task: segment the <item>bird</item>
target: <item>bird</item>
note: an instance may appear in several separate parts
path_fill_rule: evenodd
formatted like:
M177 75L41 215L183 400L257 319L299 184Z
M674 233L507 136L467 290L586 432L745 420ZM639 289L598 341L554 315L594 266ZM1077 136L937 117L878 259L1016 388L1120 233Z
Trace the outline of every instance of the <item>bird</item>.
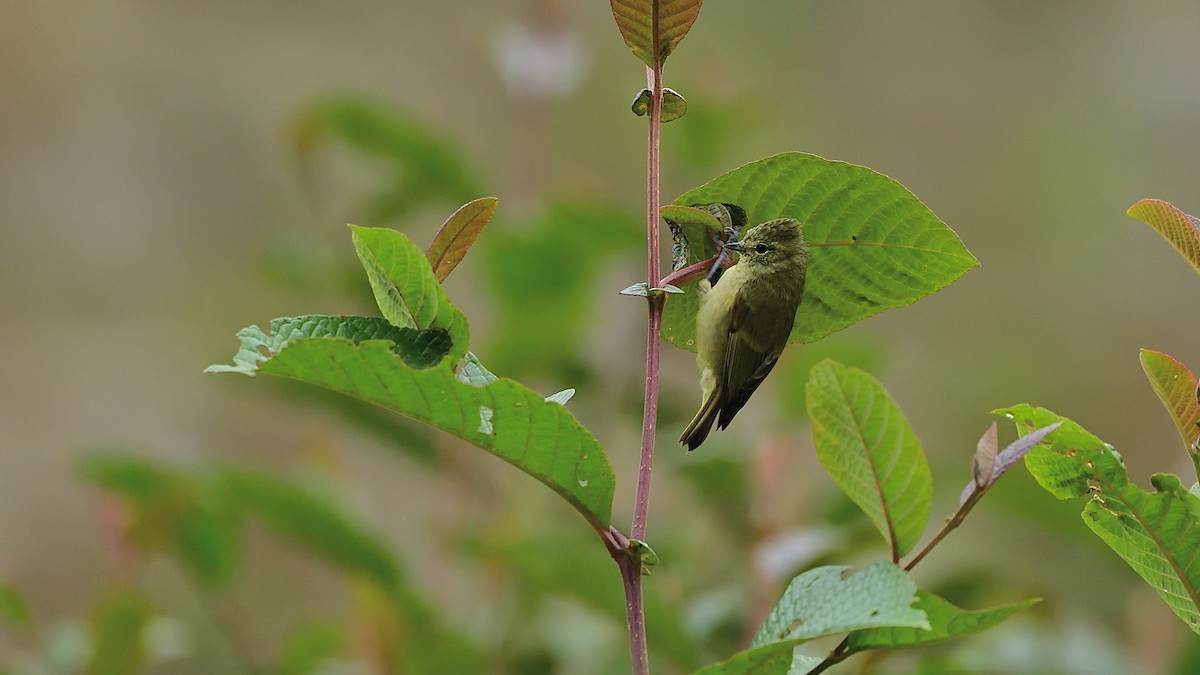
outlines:
M708 438L714 421L719 429L725 429L774 367L787 342L804 294L809 249L804 239L802 223L792 218L777 218L751 228L737 242L726 244L724 248L740 253L737 264L728 269L701 297L697 320L697 363L701 372L702 405L679 439L692 452ZM703 292L707 282L700 282Z

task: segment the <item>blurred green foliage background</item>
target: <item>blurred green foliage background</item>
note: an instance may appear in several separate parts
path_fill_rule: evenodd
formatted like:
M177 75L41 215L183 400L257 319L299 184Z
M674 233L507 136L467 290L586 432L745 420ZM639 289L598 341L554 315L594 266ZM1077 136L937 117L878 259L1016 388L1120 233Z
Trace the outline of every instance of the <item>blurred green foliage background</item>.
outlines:
M644 122L627 109L645 76L615 30L607 3L557 0L437 3L30 2L7 2L0 28L0 305L7 323L0 345L7 394L0 404L0 610L0 663L22 672L73 672L90 619L112 615L155 636L147 667L165 673L312 672L304 649L335 655L322 672L377 672L378 614L359 583L260 524L238 534L240 561L214 592L174 556L138 554L123 536L127 513L80 470L80 456L118 452L158 461L203 485L223 466L249 467L312 487L382 540L423 605L488 655L493 672L620 672L626 662L617 570L585 525L549 492L500 462L413 424L268 378L205 378L200 370L233 354L237 328L287 314L368 314L374 309L344 223L396 226L422 245L458 205L480 195L500 197L499 215L445 286L472 322L472 348L493 370L547 393L577 387L570 408L605 446L618 473L617 524L630 517L640 429L644 308L616 291L644 278ZM1139 346L1162 350L1200 369L1200 282L1163 240L1123 211L1140 197L1159 197L1200 213L1199 4L1184 2L734 2L711 0L667 67L666 83L689 99L687 116L664 127L664 200L745 162L790 149L866 165L902 182L960 235L983 265L937 295L786 355L771 383L731 428L689 457L673 442L699 397L692 355L666 347L660 446L648 536L663 560L650 582L665 618L651 634L652 660L667 673L698 666L734 651L797 568L817 561L864 562L884 554L872 531L825 479L814 459L800 399L806 366L826 354L867 368L887 384L926 446L937 487L934 514L949 514L992 409L1026 400L1071 417L1118 448L1140 484L1155 470L1188 475L1189 461L1136 360ZM1080 504L1055 502L1018 468L918 572L918 581L969 607L1043 596L1044 603L997 631L951 647L879 663L879 672L922 672L1188 673L1200 659L1195 638L1079 520ZM360 106L368 118L337 118L339 106Z

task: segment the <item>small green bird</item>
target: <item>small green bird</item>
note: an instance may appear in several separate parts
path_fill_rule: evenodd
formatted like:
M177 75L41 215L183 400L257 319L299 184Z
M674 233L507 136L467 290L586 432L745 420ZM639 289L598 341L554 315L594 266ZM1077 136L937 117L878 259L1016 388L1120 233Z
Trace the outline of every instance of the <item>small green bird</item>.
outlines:
M793 218L780 218L763 223L747 231L740 241L725 247L740 253L739 262L725 272L711 289L702 296L697 318L697 362L701 372L703 404L681 436L680 441L692 450L704 443L715 420L719 429L725 428L773 368L786 344L804 293L808 252L801 223Z

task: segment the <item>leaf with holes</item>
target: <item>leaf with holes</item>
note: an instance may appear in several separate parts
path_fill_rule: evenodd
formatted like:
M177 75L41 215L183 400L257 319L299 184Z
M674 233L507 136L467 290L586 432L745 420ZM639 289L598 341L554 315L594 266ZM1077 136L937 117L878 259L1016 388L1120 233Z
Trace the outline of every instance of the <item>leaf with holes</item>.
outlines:
M449 337L451 344L449 353L454 361L465 355L469 338L469 329L465 316L451 304L423 253L403 234L387 228L367 228L351 226L354 245L372 288L376 301L383 316L394 326L420 330L444 330Z
M1026 466L1042 486L1060 499L1086 496L1088 500L1083 512L1084 522L1162 597L1169 607L1196 633L1200 633L1200 498L1184 489L1177 477L1159 473L1152 477L1153 494L1129 482L1123 462L1115 451L1074 422L1044 409L1023 404L998 411L1016 422L1019 431L1027 431L1057 423L1062 424L1026 456Z
M610 0L613 16L625 42L639 59L649 67L654 68L656 63L661 64L688 32L700 12L702 0Z
M1142 199L1128 209L1127 214L1148 224L1163 236L1191 265L1200 274L1200 220L1182 211L1166 201L1155 199Z
M675 204L732 203L745 209L750 227L777 217L792 217L802 222L810 253L805 294L789 341L809 343L888 309L906 306L948 285L979 263L965 248L957 235L900 183L867 168L795 151L759 160L733 170L677 198ZM694 283L686 288L686 295L671 298L664 308L663 336L678 347L695 351L695 320L700 298ZM716 253L710 235L704 228L683 226L689 242L687 264L703 261Z
M443 282L464 257L471 246L495 213L499 200L494 197L483 197L465 204L447 219L435 235L426 253L435 278L439 282Z
M1143 349L1140 353L1140 358L1143 369L1155 392L1171 416L1196 469L1200 477L1200 403L1197 399L1197 380L1186 366L1164 353Z
M834 480L866 514L890 543L893 560L897 560L916 544L929 518L932 498L932 476L919 441L898 406L881 384L864 371L847 367L827 359L812 368L806 388L806 399L818 458Z
M615 482L614 474L598 442L564 407L511 380L500 378L478 387L459 378L446 358L435 367L415 368L396 352L396 343L383 339L354 340L355 335L312 337L297 329L284 336L264 336L256 329L246 329L259 334L256 362L243 361L239 366L210 368L252 375L259 372L283 376L331 389L400 413L429 424L491 452L534 477L560 494L597 528L608 527ZM465 378L472 382L488 382L480 365L478 374Z

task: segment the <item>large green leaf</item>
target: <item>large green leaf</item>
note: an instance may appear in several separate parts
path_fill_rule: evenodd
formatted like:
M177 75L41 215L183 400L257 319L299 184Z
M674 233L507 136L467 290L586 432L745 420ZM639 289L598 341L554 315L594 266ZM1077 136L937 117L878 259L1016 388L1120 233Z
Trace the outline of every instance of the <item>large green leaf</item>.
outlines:
M762 159L730 171L674 200L676 204L733 203L746 210L750 227L776 217L792 217L803 223L810 254L805 295L790 340L809 343L887 309L905 306L942 288L978 264L954 233L901 184L870 169L794 151ZM675 345L693 351L698 294L693 283L684 295L671 296L665 307L663 335ZM711 258L716 249L706 228L683 226L689 241L688 264Z
M469 336L469 329L465 316L451 304L445 292L439 283L424 253L400 232L385 228L366 228L351 226L354 245L368 278L381 312L386 319L395 326L423 330L446 330L452 344L450 354L456 360L466 352Z
M558 492L598 528L608 527L615 484L615 476L597 440L560 404L545 401L543 397L516 382L503 378L480 388L460 381L447 359L433 368L415 369L396 353L397 344L380 339L354 340L354 336L313 338L304 335L304 327L319 326L328 335L328 325L317 321L296 325L296 319L275 320L290 330L286 337L264 335L256 326L242 331L243 344L253 341L256 347L243 347L242 353L253 352L258 360L238 359L238 365L210 368L252 374L259 372L284 376L344 393L420 420L478 446L506 460Z
M1140 353L1141 364L1154 390L1175 423L1182 439L1186 450L1189 454L1200 478L1200 403L1197 399L1197 379L1186 366L1164 353L1143 349Z
M332 98L316 103L303 113L295 127L294 148L302 167L307 168L319 144L326 140L340 141L374 158L382 159L390 165L392 175L383 184L388 186L373 196L365 214L372 223L380 223L397 219L422 205L433 201L463 203L480 193L477 180L450 141L439 138L435 129L414 119L404 110L366 98L344 96Z
M1022 432L1059 422L1063 424L1026 456L1026 465L1041 485L1059 498L1088 496L1083 515L1085 523L1162 597L1171 609L1195 632L1200 633L1200 498L1184 489L1177 477L1159 473L1152 477L1153 494L1129 482L1123 463L1114 450L1073 422L1044 409L1023 404L999 411L1014 420Z
M893 560L897 560L916 544L928 521L932 498L932 476L919 441L898 406L881 384L867 373L826 359L812 368L806 388L808 412L813 424L813 438L819 460L835 481L869 517L891 545Z
M930 625L923 611L912 607L917 598L915 584L902 569L889 561L880 561L854 572L849 566L826 566L810 570L794 578L754 638L750 648L723 662L705 668L699 672L708 675L724 675L785 672L792 661L792 650L799 644L822 636L875 627L900 626L929 629Z
M1192 266L1196 271L1200 273L1200 220L1182 211L1166 201L1155 199L1142 199L1128 209L1127 214L1148 224L1162 235Z
M654 67L656 61L661 64L688 32L700 12L702 0L610 0L613 16L625 42L639 59L649 67Z

